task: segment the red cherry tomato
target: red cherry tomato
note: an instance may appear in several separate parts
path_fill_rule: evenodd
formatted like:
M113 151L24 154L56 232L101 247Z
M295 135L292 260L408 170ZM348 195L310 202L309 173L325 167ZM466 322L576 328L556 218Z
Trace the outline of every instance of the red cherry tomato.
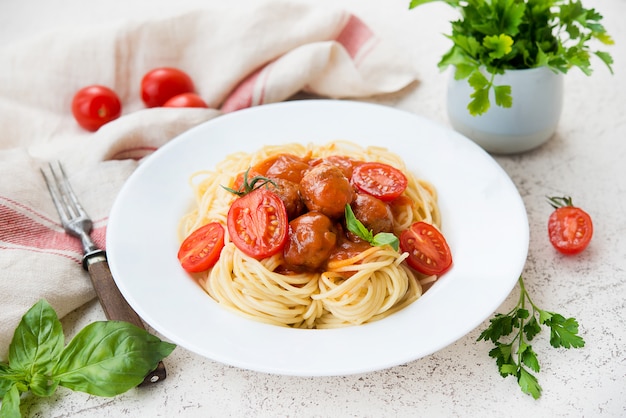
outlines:
M228 212L227 223L230 238L237 248L246 254L258 260L272 256L282 250L288 238L288 221L286 209L282 200L274 193L265 188L261 187L234 201Z
M178 252L178 258L183 268L190 273L195 273L205 271L214 266L219 258L221 251L224 246L224 239L225 233L222 225L216 222L212 222L197 229L188 236L182 243Z
M164 67L154 69L145 74L141 82L141 96L143 101L147 107L153 107L162 106L168 100L175 96L185 93L194 92L194 85L190 77L184 72L179 69Z
M556 210L550 216L548 222L548 230L550 242L560 252L564 254L571 255L579 253L587 247L592 237L593 231L593 225L590 215L581 209L577 207L572 206L571 198L549 198ZM563 203L566 206L558 206Z
M92 85L80 89L74 96L72 102L72 112L78 124L85 129L91 131L96 131L103 125L117 118L121 115L122 106L120 100L115 92L107 87L99 85Z
M440 275L446 272L452 265L452 256L448 245L442 234L433 226L424 222L416 222L408 229L403 232L400 237L400 247L403 252L408 252L407 264L419 272L429 275Z
M356 166L353 171L352 180L353 184L361 191L388 202L393 200L402 194L407 187L408 181L405 175L399 170L387 164L375 162L368 162Z
M180 107L203 108L208 108L208 106L201 97L194 93L182 93L171 98L164 103L162 107Z

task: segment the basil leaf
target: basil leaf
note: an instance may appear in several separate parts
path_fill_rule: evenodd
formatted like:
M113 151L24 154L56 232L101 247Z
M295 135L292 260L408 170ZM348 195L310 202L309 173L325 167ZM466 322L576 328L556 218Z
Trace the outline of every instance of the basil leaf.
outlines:
M0 363L0 398L2 398L7 392L15 383L18 379L14 372L10 368L7 364Z
M350 205L346 203L345 210L346 225L349 230L360 238L370 243L373 239L373 235L371 231L367 230L363 224L356 218L352 209Z
M19 408L20 402L20 394L16 384L13 384L6 392L2 399L2 403L0 406L0 418L21 418L21 413Z
M399 245L399 240L393 233L379 233L374 236L372 232L365 227L355 216L350 205L346 204L345 211L346 225L349 231L350 231L373 246L380 246L389 245L396 251L398 251Z
M379 246L390 245L397 252L399 248L399 240L394 234L390 233L377 233L373 238L371 244L375 246Z
M58 386L58 381L54 380L47 374L36 373L30 378L29 387L30 391L34 394L41 397L49 397L54 393Z
M9 349L9 361L10 367L13 371L23 373L28 381L35 374L49 374L63 349L64 341L62 326L55 311L48 302L42 299L32 306L22 318L14 333Z
M158 362L171 353L176 345L162 341L144 330L129 323L121 321L99 321L86 326L74 337L63 351L52 376L61 386L99 396L111 397L122 393L140 384L148 373L156 368Z

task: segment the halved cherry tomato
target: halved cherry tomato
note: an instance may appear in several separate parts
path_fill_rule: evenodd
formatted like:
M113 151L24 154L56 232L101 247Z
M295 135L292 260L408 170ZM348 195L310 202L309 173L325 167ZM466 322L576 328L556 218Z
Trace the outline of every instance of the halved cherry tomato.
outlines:
M593 231L593 225L590 215L581 209L572 205L571 198L550 198L550 203L557 209L549 216L548 227L549 239L553 246L560 252L564 254L571 255L579 253L587 247L592 237ZM565 206L558 206L561 204Z
M224 240L225 232L223 226L216 222L212 222L197 229L188 236L182 243L178 252L178 258L183 268L188 272L193 273L205 271L213 267L219 258L221 251L224 246Z
M184 72L175 68L164 67L154 69L145 74L141 82L141 97L147 107L153 107L162 106L168 100L177 95L190 92L194 92L194 85L191 78Z
M452 265L452 258L450 249L443 235L433 226L424 222L416 222L408 229L403 232L400 237L400 247L403 252L408 252L407 264L419 272L429 275L440 275L446 272Z
M282 200L274 193L265 188L261 187L234 201L229 210L227 220L227 225L231 241L244 253L258 260L272 256L283 249L288 236L288 221L286 209Z
M85 129L91 131L96 131L103 125L117 118L121 115L122 106L119 98L115 92L107 87L99 85L91 85L81 89L74 95L72 103L72 112L79 125Z
M202 108L208 108L208 106L205 102L201 97L194 93L183 93L175 96L166 101L163 105L163 107L179 107Z
M366 162L355 167L353 172L352 179L353 184L360 190L384 201L390 201L401 195L407 187L408 181L405 175L399 170L387 164L375 162Z

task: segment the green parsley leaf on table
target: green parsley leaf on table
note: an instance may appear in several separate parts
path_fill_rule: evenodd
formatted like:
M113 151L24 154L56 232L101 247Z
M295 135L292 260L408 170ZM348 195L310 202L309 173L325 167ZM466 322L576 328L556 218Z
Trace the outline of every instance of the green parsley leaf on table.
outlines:
M520 295L516 306L506 314L497 313L490 321L490 325L479 335L478 340L490 341L494 343L495 347L489 351L489 356L495 359L501 377L515 376L522 391L536 399L540 398L542 389L536 377L532 372L540 372L540 364L530 342L540 333L542 324L550 329L550 345L555 348L582 348L586 342L578 334L579 323L573 318L566 318L559 314L541 309L533 303L525 287L523 279L521 276L518 280L520 288Z

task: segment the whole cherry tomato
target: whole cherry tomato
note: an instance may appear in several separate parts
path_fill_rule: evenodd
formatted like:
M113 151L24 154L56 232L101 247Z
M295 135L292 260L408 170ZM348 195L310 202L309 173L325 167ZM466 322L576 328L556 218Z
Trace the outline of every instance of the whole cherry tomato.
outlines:
M403 232L400 237L400 247L403 252L408 252L409 256L406 260L409 265L416 270L424 274L431 275L440 275L446 272L452 265L452 258L450 249L443 235L433 226L424 222L416 222L409 228Z
M227 218L227 225L231 241L244 253L258 260L271 256L282 250L288 238L288 221L286 209L282 200L274 193L265 188L261 187L235 200L229 210Z
M182 93L171 98L164 103L162 107L180 107L203 108L208 108L208 106L205 102L201 97L194 93Z
M192 232L182 243L178 252L178 258L183 268L188 272L193 273L205 271L214 266L219 258L221 251L224 246L224 240L225 232L223 226L216 222L212 222L201 227Z
M593 225L590 215L581 209L573 206L571 197L551 197L547 199L556 210L550 215L548 223L548 233L551 244L560 252L564 254L571 255L579 253L587 247L592 237L593 231Z
M80 89L74 96L72 102L72 112L79 125L85 129L91 131L96 131L103 125L117 118L121 115L122 107L120 100L115 92L107 87L99 85L92 85Z
M154 69L145 74L141 82L141 96L143 101L147 107L152 107L163 106L169 99L180 94L194 92L194 85L190 77L184 72L175 68L163 67Z

